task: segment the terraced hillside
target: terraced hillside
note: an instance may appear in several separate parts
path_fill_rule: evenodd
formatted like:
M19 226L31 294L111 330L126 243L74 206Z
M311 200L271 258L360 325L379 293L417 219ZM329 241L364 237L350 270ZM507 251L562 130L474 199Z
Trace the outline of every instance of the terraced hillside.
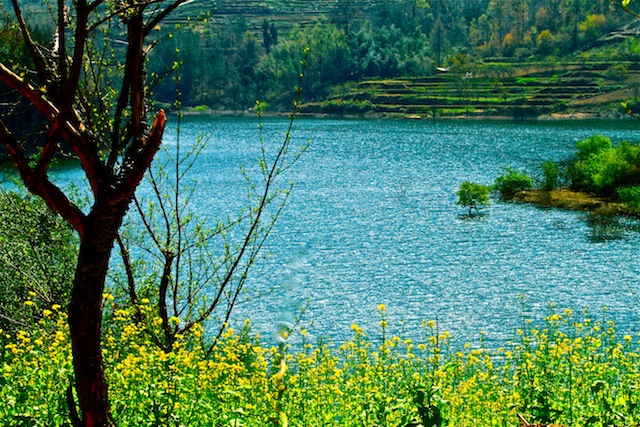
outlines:
M214 24L225 23L241 17L250 29L257 30L265 19L275 23L279 28L285 28L295 25L305 26L313 23L321 18L329 16L336 9L337 0L318 0L314 1L300 0L194 0L183 7L170 19L175 22L185 20L190 17L199 16L204 12L210 14L210 22ZM353 0L353 7L360 11L363 15L375 4L377 0Z
M336 7L338 0L317 0L313 1L301 0L193 0L187 2L172 14L163 22L168 23L184 22L203 15L209 15L208 21L213 25L229 23L241 18L245 21L249 29L257 30L265 18L275 23L280 28L286 29L294 25L307 25L331 14ZM44 4L39 0L21 0L20 4L27 8L30 14L35 14L47 12ZM379 0L352 0L352 7L359 11L359 16L365 16L370 9ZM8 11L12 11L11 0L0 0L0 6Z
M640 79L640 68L634 63L620 64L619 68L612 70L610 64L600 63L585 64L565 63L553 67L534 64L524 64L497 72L487 64L469 72L446 74L431 77L383 80L366 80L331 96L323 102L311 103L302 106L302 112L317 114L395 115L429 117L446 116L504 116L520 118L562 113L614 114L618 112L620 101L635 97Z

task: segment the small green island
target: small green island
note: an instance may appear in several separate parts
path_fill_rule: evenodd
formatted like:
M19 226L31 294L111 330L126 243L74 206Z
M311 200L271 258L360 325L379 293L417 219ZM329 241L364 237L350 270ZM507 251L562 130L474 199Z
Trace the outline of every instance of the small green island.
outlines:
M526 173L505 166L493 185L489 186L473 183L463 182L460 187L458 204L469 208L469 214L478 213L481 207L489 205L488 193L493 190L498 193L501 200L525 202L543 206L590 212L598 214L638 216L640 212L640 145L625 141L614 147L610 139L602 135L595 135L577 143L575 153L568 159L563 162L546 161L540 167L538 183Z

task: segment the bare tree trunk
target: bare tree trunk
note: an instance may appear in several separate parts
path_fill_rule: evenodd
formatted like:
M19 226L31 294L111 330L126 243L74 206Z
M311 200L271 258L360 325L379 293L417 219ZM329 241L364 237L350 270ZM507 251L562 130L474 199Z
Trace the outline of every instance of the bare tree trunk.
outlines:
M104 376L101 343L102 302L106 273L117 230L121 221L121 216L97 213L87 218L86 234L81 242L69 312L70 334L76 383L76 391L79 399L81 426L92 427L110 425L109 403L106 380Z

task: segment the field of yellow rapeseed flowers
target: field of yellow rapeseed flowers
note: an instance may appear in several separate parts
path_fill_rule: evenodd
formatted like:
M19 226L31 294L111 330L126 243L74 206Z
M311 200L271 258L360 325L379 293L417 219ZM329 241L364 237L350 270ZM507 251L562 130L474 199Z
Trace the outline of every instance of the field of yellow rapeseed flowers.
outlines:
M202 345L204 332L201 327L178 339L170 353L159 349L145 331L150 325L137 325L128 311L113 309L104 339L104 352L113 416L119 426L444 426L520 426L519 414L530 422L576 426L628 426L640 423L640 344L636 338L617 334L611 321L596 320L585 313L577 316L569 310L551 313L539 326L524 319L522 327L502 349L483 349L482 344L453 349L447 333L440 333L435 322L423 322L424 338L419 342L388 334L385 306L379 306L380 332L371 338L357 325L352 325L352 339L340 345L310 344L306 331L300 331L301 343L294 346L266 347L250 331L249 322L239 331L228 328L214 351L206 356ZM13 335L1 334L0 355L0 424L4 426L69 426L66 393L73 380L66 316L56 305L44 311L36 328Z

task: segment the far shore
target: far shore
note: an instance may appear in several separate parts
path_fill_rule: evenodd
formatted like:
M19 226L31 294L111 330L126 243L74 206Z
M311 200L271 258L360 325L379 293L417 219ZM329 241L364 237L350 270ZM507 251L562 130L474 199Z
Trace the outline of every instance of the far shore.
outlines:
M452 115L424 116L399 112L387 113L367 112L360 114L345 114L311 113L302 111L297 113L296 117L314 118L347 119L395 119L418 120L489 120L512 121L522 121L529 122L533 121L592 120L627 120L631 119L628 115L618 112L577 112L555 113L522 118L505 115ZM185 116L237 117L257 117L258 115L255 109L241 110L215 109L196 109L187 107L181 112ZM266 111L262 113L262 117L287 117L291 116L291 111L281 110L283 111ZM175 114L175 110L169 112Z

